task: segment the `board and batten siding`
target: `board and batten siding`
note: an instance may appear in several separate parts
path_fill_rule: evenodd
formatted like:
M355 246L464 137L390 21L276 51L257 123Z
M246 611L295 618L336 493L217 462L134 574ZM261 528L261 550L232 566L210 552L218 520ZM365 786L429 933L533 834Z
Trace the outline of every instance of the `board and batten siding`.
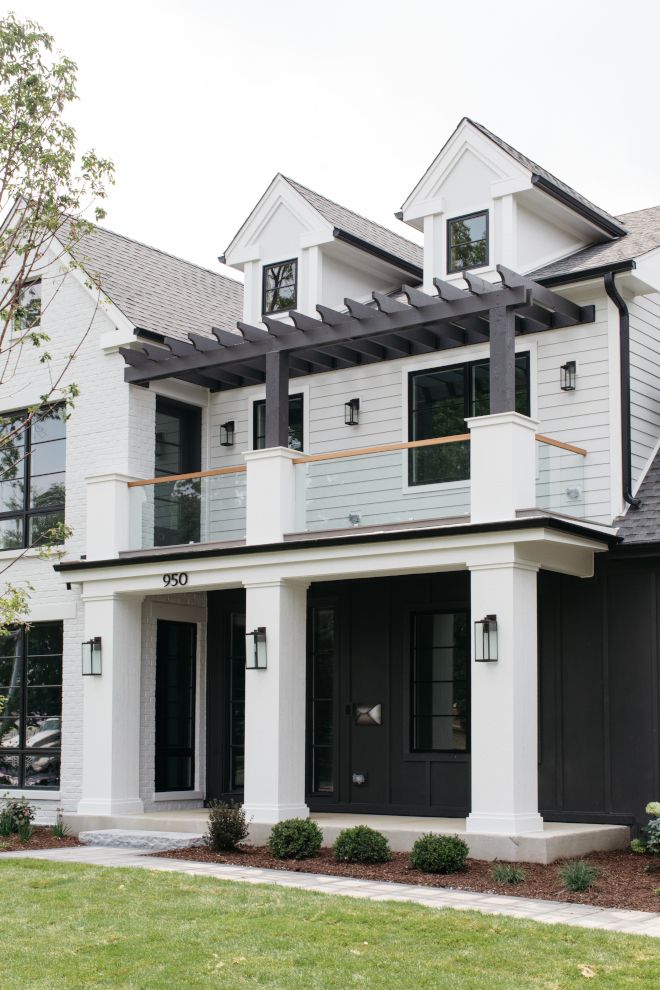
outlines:
M516 349L531 351L532 414L539 418L539 432L588 449L588 457L559 458L546 447L539 451L539 505L601 522L611 521L610 476L610 446L607 307L603 293L596 302L596 320L593 324L519 337ZM400 451L297 465L297 530L319 530L423 519L469 516L469 481L409 488L407 484L407 453ZM472 345L420 356L338 370L292 380L289 391L305 393L306 440L305 453L312 454L374 446L407 439L407 378L409 371L482 359L488 355L487 345ZM209 468L242 463L242 453L252 447L250 405L265 392L257 386L212 395L209 413ZM208 508L208 539L239 539L244 518L244 475L224 478ZM575 393L562 392L559 385L560 365L573 358L578 363L578 384ZM233 448L218 447L220 424L230 419L235 421L236 436ZM344 403L355 397L360 399L359 426L349 427L344 424Z
M629 302L630 338L631 445L632 475L633 490L637 487L656 449L660 435L660 294L637 296Z

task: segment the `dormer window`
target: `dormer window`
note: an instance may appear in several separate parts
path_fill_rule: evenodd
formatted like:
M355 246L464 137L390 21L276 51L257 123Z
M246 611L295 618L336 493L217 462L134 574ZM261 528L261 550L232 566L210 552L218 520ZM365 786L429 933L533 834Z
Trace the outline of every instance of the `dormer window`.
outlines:
M286 311L295 308L297 299L297 259L264 266L263 271L263 313L269 314Z
M488 210L447 220L447 272L451 273L484 266L488 264Z
M19 303L14 315L15 329L17 333L23 333L32 330L40 323L41 313L41 280L25 283L20 292Z

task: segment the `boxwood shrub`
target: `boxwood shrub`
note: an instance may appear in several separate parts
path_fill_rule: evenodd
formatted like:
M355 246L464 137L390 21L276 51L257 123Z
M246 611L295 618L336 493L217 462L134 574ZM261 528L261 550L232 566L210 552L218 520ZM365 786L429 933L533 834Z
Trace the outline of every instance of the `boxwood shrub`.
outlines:
M318 825L310 819L293 818L281 822L273 826L268 843L268 849L275 858L282 859L304 859L316 856L321 846L322 840L322 834Z
M465 869L469 848L465 841L456 835L441 835L430 833L424 835L417 839L412 849L410 858L412 867L423 872L444 874L456 872Z
M367 826L360 825L343 830L339 833L333 847L334 856L337 861L357 863L378 863L387 862L391 857L389 844L385 836L379 832Z

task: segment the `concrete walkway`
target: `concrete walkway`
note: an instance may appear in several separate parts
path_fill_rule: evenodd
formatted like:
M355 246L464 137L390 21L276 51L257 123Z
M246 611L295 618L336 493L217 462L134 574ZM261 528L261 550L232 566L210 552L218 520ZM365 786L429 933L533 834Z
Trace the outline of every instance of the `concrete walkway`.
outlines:
M415 885L371 881L304 873L205 863L149 856L130 849L99 847L70 847L65 849L0 853L0 862L6 858L24 858L107 867L135 867L193 875L214 877L225 880L261 884L273 884L316 892L329 893L380 901L409 901L429 907L474 910L487 914L499 914L538 922L607 930L660 938L660 914L627 910L607 909L594 906Z

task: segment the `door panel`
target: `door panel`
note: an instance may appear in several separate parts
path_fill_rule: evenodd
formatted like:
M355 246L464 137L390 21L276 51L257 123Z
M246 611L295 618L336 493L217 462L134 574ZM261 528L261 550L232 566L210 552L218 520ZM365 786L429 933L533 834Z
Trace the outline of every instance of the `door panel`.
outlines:
M155 784L156 792L194 790L196 645L196 624L158 620L157 626L156 680Z

